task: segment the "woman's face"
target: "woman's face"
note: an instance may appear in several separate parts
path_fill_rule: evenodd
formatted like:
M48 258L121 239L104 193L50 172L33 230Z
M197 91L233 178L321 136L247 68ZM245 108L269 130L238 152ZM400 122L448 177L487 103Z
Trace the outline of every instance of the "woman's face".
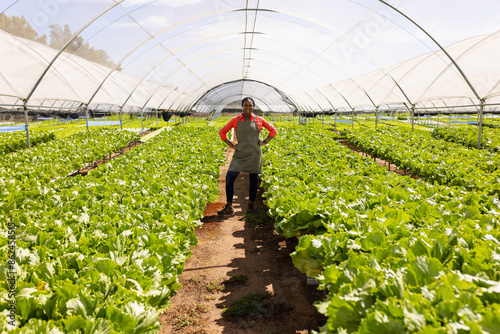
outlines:
M253 102L249 100L245 100L243 103L243 113L248 116L250 116L252 114L254 107Z

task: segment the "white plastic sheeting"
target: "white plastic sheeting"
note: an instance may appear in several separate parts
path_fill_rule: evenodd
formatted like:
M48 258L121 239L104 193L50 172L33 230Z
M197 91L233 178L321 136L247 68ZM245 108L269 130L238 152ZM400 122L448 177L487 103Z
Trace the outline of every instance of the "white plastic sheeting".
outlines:
M44 44L0 30L0 105L40 107L77 108L81 105L112 105L126 108L154 108L208 111L246 95L253 96L263 108L281 112L297 108L302 111L390 108L390 105L414 105L418 108L452 108L458 106L478 106L483 99L488 106L500 103L500 2L492 0L473 1L465 0L416 1L342 0L309 1L287 0L72 0L4 0L0 6L3 15L7 17L23 17L38 34L48 36ZM85 47L104 51L113 65L98 63L82 52ZM71 32L59 47L49 46L53 40L51 33L56 25Z

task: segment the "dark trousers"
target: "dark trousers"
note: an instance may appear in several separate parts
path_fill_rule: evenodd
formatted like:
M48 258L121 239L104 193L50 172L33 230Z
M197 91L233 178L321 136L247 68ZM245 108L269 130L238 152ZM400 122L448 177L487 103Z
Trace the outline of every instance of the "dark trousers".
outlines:
M232 204L235 190L234 183L240 172L228 171L226 175L226 190L227 202ZM253 202L255 201L258 185L258 175L260 174L254 173L250 173L249 176L250 176L249 197L249 201Z

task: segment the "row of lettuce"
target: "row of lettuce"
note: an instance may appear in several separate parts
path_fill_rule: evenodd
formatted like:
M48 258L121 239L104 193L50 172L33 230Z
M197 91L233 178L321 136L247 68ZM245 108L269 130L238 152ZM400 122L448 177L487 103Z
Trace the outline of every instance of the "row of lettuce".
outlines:
M77 120L70 122L59 122L56 120L49 120L36 123L30 125L30 146L32 147L57 139L62 139L77 133L87 131L85 120ZM5 154L22 150L27 148L28 143L27 136L25 131L12 132L0 133L0 154ZM135 118L131 119L127 117L123 117L123 128L137 132L150 129L155 130L168 124L161 119L157 120L153 118L143 120ZM111 128L116 130L122 128L118 125L107 125L105 126L89 127L89 131L102 131ZM119 120L119 115L111 116L111 120Z
M385 168L337 143L338 136L326 129L310 127L280 126L280 134L266 150L265 168L262 177L266 200L271 215L275 218L277 231L286 237L301 236L296 250L292 255L295 266L303 272L319 281L321 289L327 290L326 298L317 304L318 310L327 316L327 323L319 330L323 333L500 333L500 232L499 228L500 202L495 194L489 191L467 191L462 187L434 184L388 172ZM405 151L404 141L402 136L398 145L399 151Z
M479 129L475 126L462 126L460 127L451 127L437 128L432 132L432 136L437 139L442 139L449 142L458 143L470 148L477 148L477 146L479 135ZM481 148L493 152L500 152L500 129L484 127L481 132Z
M356 130L345 129L343 132L349 142L374 156L388 161L395 164L400 168L426 179L428 181L446 185L462 187L467 190L482 191L490 193L500 193L500 157L497 153L485 150L470 149L459 143L447 142L432 137L430 132L424 131L411 131L392 126L377 129L367 128Z
M21 150L27 148L27 139L26 134L23 130L23 132L16 132L4 133L0 134L0 154L5 154ZM54 132L44 131L36 131L30 133L30 145L34 146L56 139L56 136Z
M16 288L16 307L18 326L12 333L155 333L159 330L158 315L168 307L171 297L180 286L178 278L190 253L190 247L196 244L194 230L199 224L206 202L214 200L217 195L219 167L223 162L223 146L216 139L216 129L209 127L185 127L169 128L126 154L94 170L85 177L63 178L47 183L45 178L0 205L2 232L12 225L16 226L17 277ZM9 310L8 285L3 283L0 289L3 297L0 306L2 317L0 331L11 329L5 320ZM6 231L0 238L2 262L1 280L6 283L8 238ZM95 140L96 146L103 140Z
M63 139L55 140L27 149L8 154L0 155L0 172L1 188L5 187L8 192L18 192L21 184L23 189L30 188L39 184L48 182L53 179L64 176L87 165L105 157L127 146L130 142L139 140L140 136L133 132L108 130L104 129L77 133Z

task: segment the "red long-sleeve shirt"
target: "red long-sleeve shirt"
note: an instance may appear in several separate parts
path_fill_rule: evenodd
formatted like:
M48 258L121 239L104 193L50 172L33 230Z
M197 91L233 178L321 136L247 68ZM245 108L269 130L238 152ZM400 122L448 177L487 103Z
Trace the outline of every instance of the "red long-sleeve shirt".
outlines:
M277 129L261 117L257 116L252 113L249 121L254 121L255 118L260 133L263 127L269 131L269 136L274 138L277 133ZM236 129L239 120L244 120L243 112L241 115L236 116L229 121L219 132L219 137L223 140L227 139L227 134L232 128Z

